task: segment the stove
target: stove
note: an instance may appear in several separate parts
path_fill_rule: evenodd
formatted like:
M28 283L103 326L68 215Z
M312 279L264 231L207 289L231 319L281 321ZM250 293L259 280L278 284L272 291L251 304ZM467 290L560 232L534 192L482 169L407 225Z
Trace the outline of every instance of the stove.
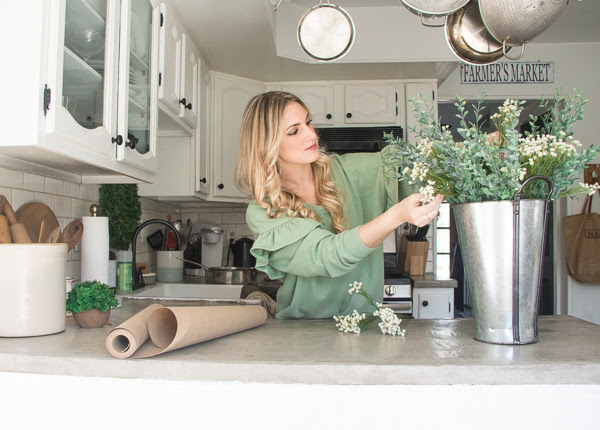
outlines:
M412 315L412 286L411 279L403 273L391 273L386 270L384 281L384 289L383 304L388 307L394 310L395 314Z

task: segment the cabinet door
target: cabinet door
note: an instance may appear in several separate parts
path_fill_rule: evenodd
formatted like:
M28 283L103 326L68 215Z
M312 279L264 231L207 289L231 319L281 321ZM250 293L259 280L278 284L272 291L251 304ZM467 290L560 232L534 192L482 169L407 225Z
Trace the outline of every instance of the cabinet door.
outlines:
M397 103L396 87L393 83L389 85L349 85L345 87L345 97L344 101L345 109L345 124L395 124L397 116L396 101Z
M179 96L181 92L181 57L182 39L179 25L170 9L162 2L160 8L161 17L160 21L159 76L159 83L158 96L162 106L174 115L178 116L180 112Z
M196 131L196 163L195 190L200 194L207 197L210 193L212 165L210 155L210 136L208 132L209 128L203 123ZM201 79L201 71L199 68L198 73L198 82L201 88L199 103L202 103L201 109L205 112L210 112L210 107L211 99L208 95L210 94L210 83L204 83ZM202 121L206 120L206 115L202 115Z
M453 318L453 289L449 288L415 288L414 291L413 307L416 318L425 319L446 319Z
M197 126L197 117L199 104L198 101L198 77L200 62L199 55L195 47L185 33L182 36L182 47L183 59L181 67L181 76L180 80L181 84L180 101L180 115L187 124L194 128Z
M252 97L264 91L264 86L257 83L218 76L213 76L214 106L213 131L212 145L214 154L213 174L214 178L212 194L215 198L242 199L246 196L235 186L235 171L237 163L240 127L243 113L245 108Z
M156 148L157 112L157 50L159 7L155 0L121 0L121 25L119 85L118 136L121 136L123 143L117 146L117 159L153 172L157 171Z
M114 160L114 145L111 139L116 136L117 114L117 85L119 22L119 10L116 2L101 0L91 3L81 0L62 0L52 3L51 15L57 18L57 25L49 27L48 86L50 101L46 114L46 132L60 142L77 142L68 149L64 148L73 158L86 159L91 162L100 163L102 158ZM95 160L90 157L102 157Z
M406 99L406 122L407 126L406 135L408 141L414 143L417 136L411 129L417 125L417 121L415 117L414 106L410 101L419 99L424 101L427 105L433 109L434 116L437 120L437 102L434 106L435 92L435 84L431 83L408 83L405 85Z
M282 90L294 94L304 102L308 108L312 116L314 126L331 125L335 124L334 97L334 86L295 86L293 87L283 87Z

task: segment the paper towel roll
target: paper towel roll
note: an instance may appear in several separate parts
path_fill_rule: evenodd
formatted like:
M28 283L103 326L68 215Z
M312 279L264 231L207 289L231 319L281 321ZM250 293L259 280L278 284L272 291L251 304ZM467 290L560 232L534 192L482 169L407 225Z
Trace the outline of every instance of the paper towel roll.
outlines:
M108 217L83 217L82 221L84 228L84 232L81 241L81 281L91 281L95 280L109 285L109 270L108 266L109 256L109 242Z

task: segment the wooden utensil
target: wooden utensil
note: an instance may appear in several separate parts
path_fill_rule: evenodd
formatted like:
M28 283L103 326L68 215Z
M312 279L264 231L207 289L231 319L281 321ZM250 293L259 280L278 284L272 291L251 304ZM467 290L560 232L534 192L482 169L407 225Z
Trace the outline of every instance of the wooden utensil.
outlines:
M84 229L82 221L78 220L74 220L69 223L62 232L59 237L57 243L66 243L68 246L68 252L74 248L81 239Z
M54 213L46 204L39 202L32 202L22 206L17 210L16 215L20 223L24 225L30 238L39 238L41 243L46 243L48 236L55 228L60 227L57 219ZM44 232L40 235L42 219L44 222Z
M0 243L12 243L12 241L10 233L10 228L8 220L6 216L4 215L0 215Z
M46 243L56 243L58 240L61 233L60 227L58 227L52 231L48 236Z
M24 225L20 223L11 206L5 198L3 198L3 210L5 214L9 224L10 233L13 243L32 243L28 232Z

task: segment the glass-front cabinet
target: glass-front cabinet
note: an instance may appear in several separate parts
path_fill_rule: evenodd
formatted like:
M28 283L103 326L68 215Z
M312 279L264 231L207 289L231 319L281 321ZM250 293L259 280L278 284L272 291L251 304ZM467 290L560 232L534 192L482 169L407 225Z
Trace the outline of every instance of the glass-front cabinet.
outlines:
M59 25L49 39L49 88L53 91L46 114L46 132L78 144L81 149L81 158L106 157L107 161L127 163L151 172L156 171L157 73L157 46L158 24L158 2L150 0L56 0L53 20L58 21Z

